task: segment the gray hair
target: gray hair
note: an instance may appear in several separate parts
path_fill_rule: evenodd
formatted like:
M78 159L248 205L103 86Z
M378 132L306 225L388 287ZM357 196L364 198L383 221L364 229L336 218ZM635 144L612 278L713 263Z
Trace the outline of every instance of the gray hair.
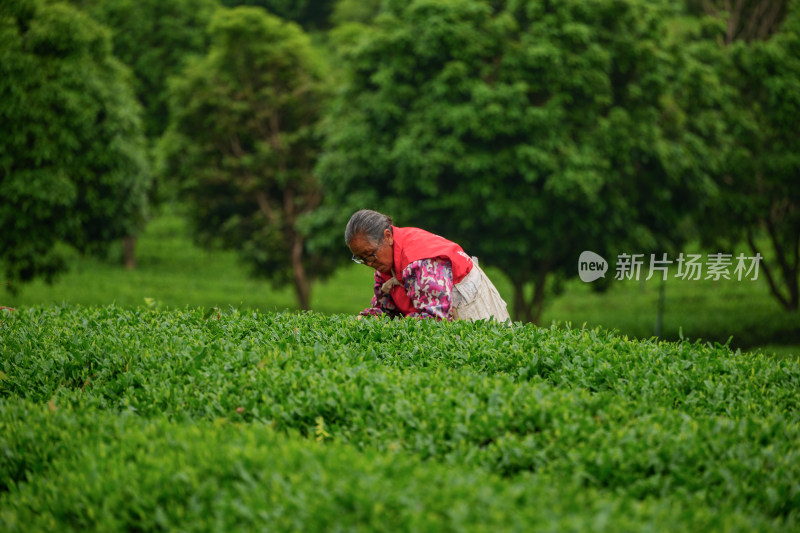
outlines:
M356 236L362 235L373 244L377 245L382 240L384 231L391 226L393 222L391 218L383 214L376 211L366 209L362 209L352 215L346 227L345 234L345 240L348 247Z

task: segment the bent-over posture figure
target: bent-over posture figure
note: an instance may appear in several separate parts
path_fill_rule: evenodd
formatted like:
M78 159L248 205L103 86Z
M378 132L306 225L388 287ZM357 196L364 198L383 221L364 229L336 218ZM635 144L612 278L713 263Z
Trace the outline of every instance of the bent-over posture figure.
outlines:
M479 266L477 258L467 255L459 245L442 237L418 228L393 226L391 218L378 212L364 209L353 214L346 227L345 240L353 254L352 261L375 268L374 294L370 307L361 312L363 316L384 314L394 317L434 318L440 320L466 319L470 320L491 319L503 322L509 319L506 302L502 299L493 284Z

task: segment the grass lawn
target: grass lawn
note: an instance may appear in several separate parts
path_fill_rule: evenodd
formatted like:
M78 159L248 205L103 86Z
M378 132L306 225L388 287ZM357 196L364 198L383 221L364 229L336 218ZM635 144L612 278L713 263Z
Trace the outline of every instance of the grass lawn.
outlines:
M76 258L69 272L60 276L52 286L38 280L22 287L16 297L7 291L0 292L0 304L14 307L68 303L87 305L106 305L112 303L125 307L149 304L170 308L199 307L229 307L273 311L296 308L295 296L291 287L275 288L267 281L251 278L246 267L239 263L236 253L229 251L209 251L192 244L184 219L173 213L155 217L137 242L137 269L129 271L120 266L121 261L105 261L94 258ZM353 264L351 268L338 271L329 281L313 286L312 308L327 313L356 313L370 301L372 275L370 269ZM121 256L121 250L113 249L111 256Z
M730 346L748 349L763 346L765 351L783 356L800 354L800 313L785 313L770 294L765 281L687 281L671 279L666 281L664 310L662 320L661 337L671 340L700 338L724 344L730 339ZM589 326L601 325L635 337L644 338L654 336L657 318L659 281L652 280L644 284L633 281L619 282L605 294L593 292L591 288L579 281L570 283L562 295L554 299L544 314L544 323L570 321L574 327L585 323Z
M16 296L4 289L0 290L0 304L13 307L67 303L86 305L105 305L113 302L123 307L145 305L174 308L195 307L229 307L270 311L296 308L292 287L274 288L268 281L252 279L233 251L205 251L192 243L184 220L179 214L168 212L153 219L137 244L137 270L127 271L115 261L76 257L71 270L57 279L53 285L38 281L22 287ZM666 281L662 337L672 340L682 337L724 343L731 337L731 346L787 357L800 357L800 313L784 313L769 292L762 275L758 281L687 281L671 279ZM549 299L541 321L543 325L569 323L573 327L603 326L634 337L645 338L654 336L657 313L659 281L639 282L633 281L617 282L605 293L594 292L591 285L577 280L566 282L563 293ZM312 308L323 313L356 313L368 304L371 296L372 269L354 264L339 271L327 282L314 284L312 295ZM508 281L499 271L486 267L502 296L510 303L512 291ZM120 249L114 249L111 257L122 255Z

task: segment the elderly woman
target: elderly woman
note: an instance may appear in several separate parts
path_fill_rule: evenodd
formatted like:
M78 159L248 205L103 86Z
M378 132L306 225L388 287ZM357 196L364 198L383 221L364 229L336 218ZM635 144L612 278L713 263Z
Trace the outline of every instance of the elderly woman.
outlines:
M471 320L488 319L507 321L509 316L506 305L489 279L478 265L477 258L468 256L458 244L418 228L393 226L391 218L378 212L364 209L353 214L346 227L345 240L352 253L354 262L367 265L375 270L374 296L370 307L361 312L362 316L377 315L401 316L442 320L465 319Z

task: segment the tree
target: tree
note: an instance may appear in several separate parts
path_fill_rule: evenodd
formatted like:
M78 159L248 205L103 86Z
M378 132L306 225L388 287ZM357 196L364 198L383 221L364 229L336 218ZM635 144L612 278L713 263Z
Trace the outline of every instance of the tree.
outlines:
M96 19L111 28L114 55L131 68L135 76L135 92L144 109L144 118L146 133L151 140L157 139L165 131L168 121L167 80L181 71L191 57L205 54L208 47L208 25L215 10L219 8L218 0L171 0L167 2L156 0L80 0L80 4Z
M762 256L761 269L774 296L787 311L797 311L800 304L800 214L800 134L797 127L800 122L800 13L795 2L789 6L782 26L771 28L767 40L736 39L725 46L726 60L723 78L735 93L732 105L728 108L728 121L733 138L733 146L726 164L716 175L720 191L718 205L710 214L704 229L708 240L718 236L744 240L753 252Z
M370 24L377 16L380 12L383 3L382 0L337 0L334 5L333 10L330 16L330 20L333 25L339 25L347 23L355 23Z
M143 119L148 140L151 147L163 133L168 121L167 80L180 71L190 57L206 53L208 45L207 27L213 13L219 6L218 0L173 0L166 2L155 0L72 0L73 4L78 5L97 20L111 28L114 55L133 70L135 94L144 108ZM135 248L139 227L123 239L124 261L127 269L136 268ZM175 192L167 190L162 181L154 184L149 193L149 201L152 205L171 197Z
M0 123L0 217L0 261L10 282L22 282L38 277L50 278L66 268L65 247L71 246L83 252L103 251L110 242L126 234L143 218L149 181L139 107L133 95L130 73L112 56L109 33L88 16L65 4L21 0L0 4Z
M666 34L664 19L672 14L666 4L634 0L493 2L476 0L390 2L369 29L345 27L337 34L350 78L334 109L318 171L333 201L346 211L369 206L388 212L409 225L419 225L458 241L466 250L506 273L514 287L514 317L536 321L541 313L548 279L555 274L566 277L577 275L577 258L583 249L601 253L635 245L644 251L679 244L685 237L681 222L699 205L711 183L702 164L694 168L688 161L702 160L707 151L703 142L692 144L680 115L674 92L680 62L660 48Z
M307 37L297 25L285 22L257 8L243 7L216 12L211 24L211 48L206 56L190 65L172 87L171 123L160 145L165 174L179 179L188 199L197 239L206 245L236 248L258 275L269 277L277 284L293 282L300 307L308 310L311 279L330 273L330 254L311 252L301 229L302 217L320 203L322 191L312 172L319 144L314 130L326 100L320 65Z
M687 0L687 6L690 12L696 15L703 13L725 20L724 35L724 42L728 45L738 40L749 42L757 40L766 40L777 31L789 8L790 0Z

